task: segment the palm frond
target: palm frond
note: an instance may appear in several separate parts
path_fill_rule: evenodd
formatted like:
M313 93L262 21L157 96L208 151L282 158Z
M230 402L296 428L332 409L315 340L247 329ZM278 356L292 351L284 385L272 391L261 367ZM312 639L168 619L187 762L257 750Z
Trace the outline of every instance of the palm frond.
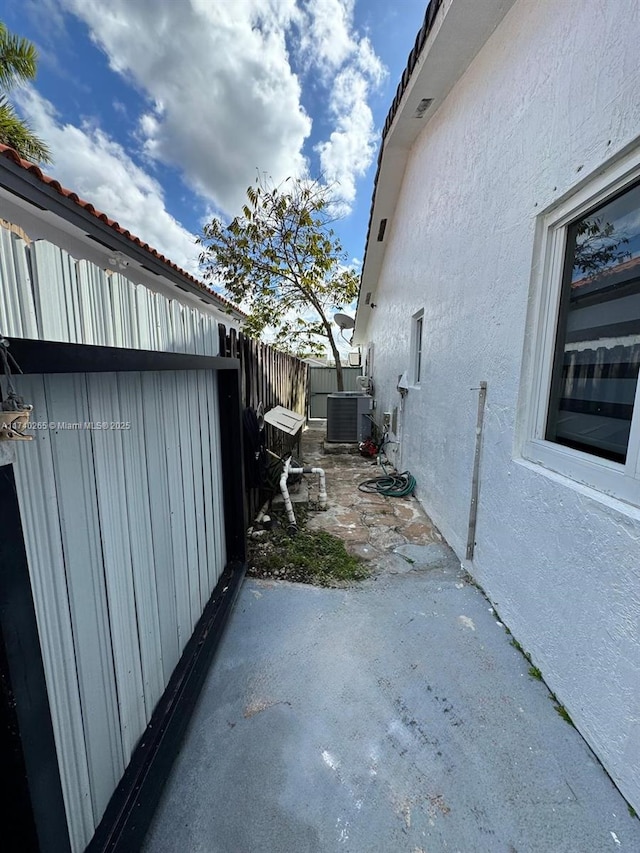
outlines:
M0 23L0 87L5 91L9 91L17 85L34 79L36 75L38 54L35 45L27 39L11 33L1 21Z
M4 97L0 97L0 142L13 148L24 158L33 162L52 163L51 152L44 142L34 134L28 123L19 117L12 106Z

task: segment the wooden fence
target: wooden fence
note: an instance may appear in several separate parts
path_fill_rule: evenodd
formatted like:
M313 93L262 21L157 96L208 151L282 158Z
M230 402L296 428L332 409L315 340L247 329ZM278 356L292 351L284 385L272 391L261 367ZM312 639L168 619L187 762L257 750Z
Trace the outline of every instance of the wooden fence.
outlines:
M268 345L252 339L233 329L227 330L223 324L218 324L220 355L240 359L241 399L244 407L256 408L261 402L265 413L279 405L306 416L308 404L309 370L308 364L295 357L279 351ZM263 502L270 495L265 490L246 486L246 506L249 523L253 520ZM282 436L267 426L266 446L280 452L283 446L279 443Z
M241 398L245 407L250 406L254 408L261 402L265 412L278 405L282 406L305 416L307 408L309 365L295 357L279 351L270 346L245 336L232 328L228 332L223 324L219 324L219 335L220 355L241 359Z

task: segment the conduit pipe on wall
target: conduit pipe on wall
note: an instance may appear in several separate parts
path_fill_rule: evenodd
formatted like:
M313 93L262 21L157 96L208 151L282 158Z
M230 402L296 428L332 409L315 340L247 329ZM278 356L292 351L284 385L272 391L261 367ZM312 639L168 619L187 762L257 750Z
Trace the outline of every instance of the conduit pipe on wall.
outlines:
M291 467L291 457L288 457L284 463L282 474L280 478L280 488L282 495L289 522L292 528L297 529L297 525L290 496L287 487L287 479L290 474L319 474L319 505L320 509L326 509L327 504L326 481L324 469L313 467Z

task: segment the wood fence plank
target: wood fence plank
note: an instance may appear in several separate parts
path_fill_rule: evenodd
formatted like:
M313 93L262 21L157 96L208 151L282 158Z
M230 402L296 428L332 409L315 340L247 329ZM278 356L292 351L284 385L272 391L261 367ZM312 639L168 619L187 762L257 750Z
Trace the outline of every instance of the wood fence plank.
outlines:
M243 406L256 408L262 402L265 412L279 404L301 414L307 414L307 392L309 368L307 364L294 356L281 352L266 344L239 333L234 329L227 330L223 324L218 325L220 355L239 358L242 400ZM246 496L250 519L255 516L264 497L258 489L248 489ZM270 429L267 444L271 443Z

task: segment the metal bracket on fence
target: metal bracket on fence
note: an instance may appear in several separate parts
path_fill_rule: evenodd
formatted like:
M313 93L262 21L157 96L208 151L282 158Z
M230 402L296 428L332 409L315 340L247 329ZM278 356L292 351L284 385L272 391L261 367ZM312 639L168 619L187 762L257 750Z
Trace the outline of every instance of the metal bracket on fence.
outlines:
M10 360L19 372L22 372L9 351L9 342L0 334L0 360L7 385L7 395L4 400L0 394L0 440L21 440L25 441L32 440L33 436L25 433L33 406L25 403L22 397L18 395L12 383Z

